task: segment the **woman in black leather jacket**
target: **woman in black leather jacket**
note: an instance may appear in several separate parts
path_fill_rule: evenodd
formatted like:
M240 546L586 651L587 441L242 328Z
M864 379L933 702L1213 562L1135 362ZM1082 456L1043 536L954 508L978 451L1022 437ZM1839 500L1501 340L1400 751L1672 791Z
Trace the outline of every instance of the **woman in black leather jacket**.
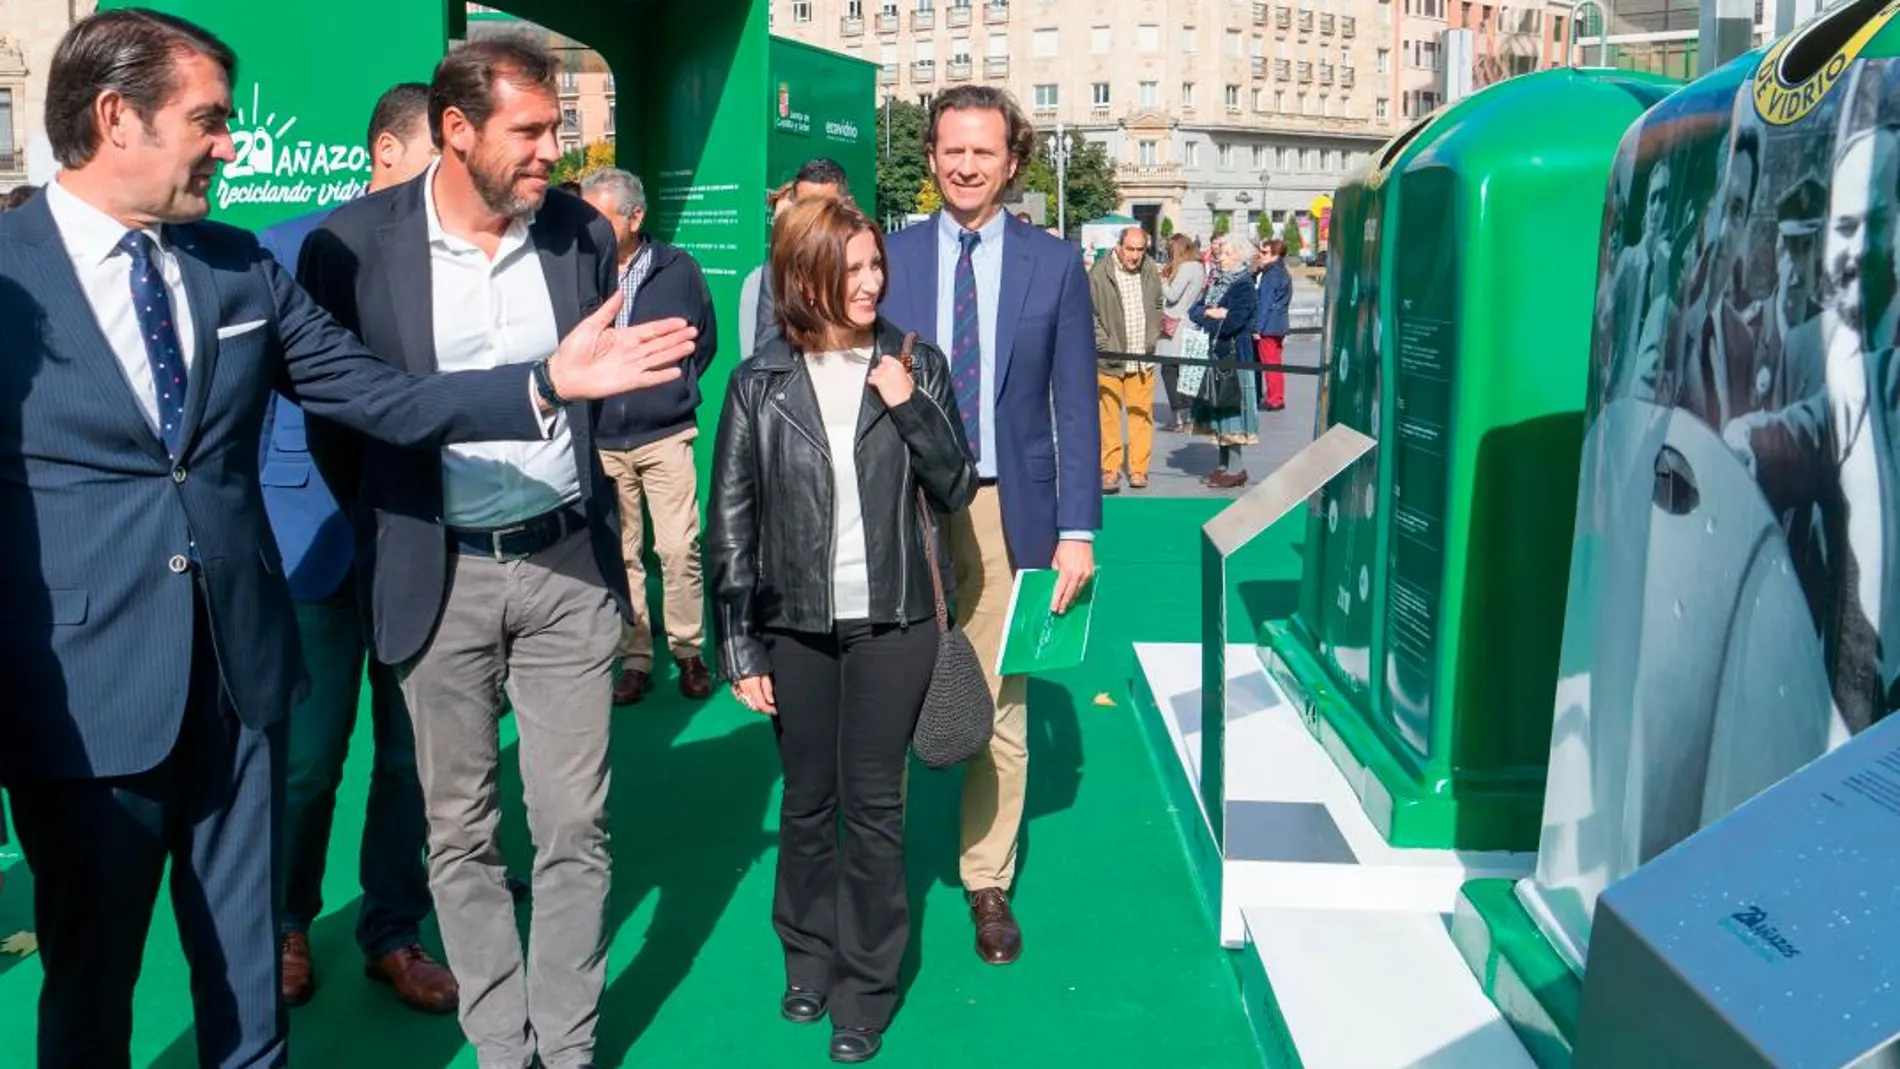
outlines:
M876 315L884 288L883 243L878 228L853 205L818 197L795 207L775 225L770 266L781 332L732 373L715 447L707 554L722 667L741 703L774 719L785 777L774 922L785 950L787 978L781 1013L800 1024L832 1015L831 1059L858 1063L876 1056L896 1002L900 966L910 934L904 867L903 777L909 742L933 668L938 639L932 581L918 508L919 489L937 513L961 510L978 485L942 353L918 341L904 367L905 336Z

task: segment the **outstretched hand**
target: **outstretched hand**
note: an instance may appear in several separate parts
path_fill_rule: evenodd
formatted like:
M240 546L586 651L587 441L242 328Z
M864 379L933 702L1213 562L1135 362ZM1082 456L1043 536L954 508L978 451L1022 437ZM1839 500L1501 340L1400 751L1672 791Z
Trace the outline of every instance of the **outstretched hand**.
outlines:
M668 382L680 376L679 362L692 353L698 329L678 317L618 328L612 325L623 301L617 291L563 339L547 368L556 392L566 400L585 400L603 398Z

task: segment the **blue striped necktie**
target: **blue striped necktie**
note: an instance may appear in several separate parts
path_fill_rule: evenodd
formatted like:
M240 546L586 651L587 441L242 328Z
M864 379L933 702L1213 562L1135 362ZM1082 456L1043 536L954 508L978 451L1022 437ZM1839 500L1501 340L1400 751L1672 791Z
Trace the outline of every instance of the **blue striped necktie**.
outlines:
M972 259L973 253L981 238L979 233L964 230L959 232L960 252L954 275L954 311L951 350L951 371L955 395L966 434L973 456L981 460L981 403L982 379L979 306Z
M131 259L130 288L136 316L153 375L161 437L170 456L178 458L186 398L186 370L169 296L159 265L154 262L152 241L144 232L134 230L127 233L118 245Z

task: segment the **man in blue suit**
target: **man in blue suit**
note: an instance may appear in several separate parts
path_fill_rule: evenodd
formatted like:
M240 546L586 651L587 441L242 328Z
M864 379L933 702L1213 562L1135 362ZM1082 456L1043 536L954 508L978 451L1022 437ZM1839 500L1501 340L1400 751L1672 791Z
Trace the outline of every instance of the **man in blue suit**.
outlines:
M306 1004L315 993L316 973L307 932L322 910L322 886L337 793L354 728L367 661L375 754L358 867L362 894L355 934L370 978L389 984L403 1004L427 1013L454 1011L459 995L452 973L422 949L418 929L432 907L423 858L427 833L410 721L392 668L367 657L354 584L352 534L347 517L311 460L302 409L274 395L266 415L261 474L264 502L296 607L299 639L312 686L291 714L288 728L281 930L283 995L289 1006ZM372 166L369 193L400 184L420 175L435 157L428 124L428 85L410 81L385 91L372 112L366 143ZM282 265L296 265L305 239L332 211L325 207L260 232L259 243Z
M40 1069L115 1069L129 1065L133 993L161 880L169 863L172 902L190 969L199 1063L212 1067L284 1066L288 1051L273 906L286 714L303 683L293 609L259 491L258 448L267 401L276 388L317 416L418 449L483 438L541 440L567 398L599 398L673 379L694 335L682 321L612 330L617 300L568 334L545 360L462 374L415 376L383 364L309 299L248 232L204 221L219 163L233 161L230 49L196 24L131 8L88 16L68 31L49 66L45 129L62 170L43 195L0 218L0 517L8 551L0 555L0 772L35 884L35 919L44 974L37 1028Z
M983 486L969 509L948 524L959 623L974 644L987 672L994 671L1016 570L1055 567L1060 573L1053 608L1064 612L1094 573L1092 538L1101 521L1100 433L1092 303L1077 248L1001 211L1010 184L1028 162L1036 134L1019 106L1007 93L990 87L958 86L933 98L925 133L928 160L945 205L932 219L895 233L886 241L890 280L882 313L950 354L957 397ZM992 746L965 771L960 872L971 901L978 955L991 964L1006 965L1019 958L1023 939L1009 904L1027 781L1026 680L991 676L997 709Z

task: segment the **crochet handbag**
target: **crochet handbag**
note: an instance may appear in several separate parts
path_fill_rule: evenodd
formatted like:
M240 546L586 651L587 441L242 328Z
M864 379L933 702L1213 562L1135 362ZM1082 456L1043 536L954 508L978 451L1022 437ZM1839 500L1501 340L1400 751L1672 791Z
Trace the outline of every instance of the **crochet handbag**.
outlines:
M938 553L938 529L933 511L919 487L916 504L934 596L938 644L928 689L913 733L912 750L925 765L934 769L948 768L971 759L989 745L994 725L995 701L976 651L965 633L956 627L948 612ZM914 334L905 337L901 360L907 371L911 369Z

